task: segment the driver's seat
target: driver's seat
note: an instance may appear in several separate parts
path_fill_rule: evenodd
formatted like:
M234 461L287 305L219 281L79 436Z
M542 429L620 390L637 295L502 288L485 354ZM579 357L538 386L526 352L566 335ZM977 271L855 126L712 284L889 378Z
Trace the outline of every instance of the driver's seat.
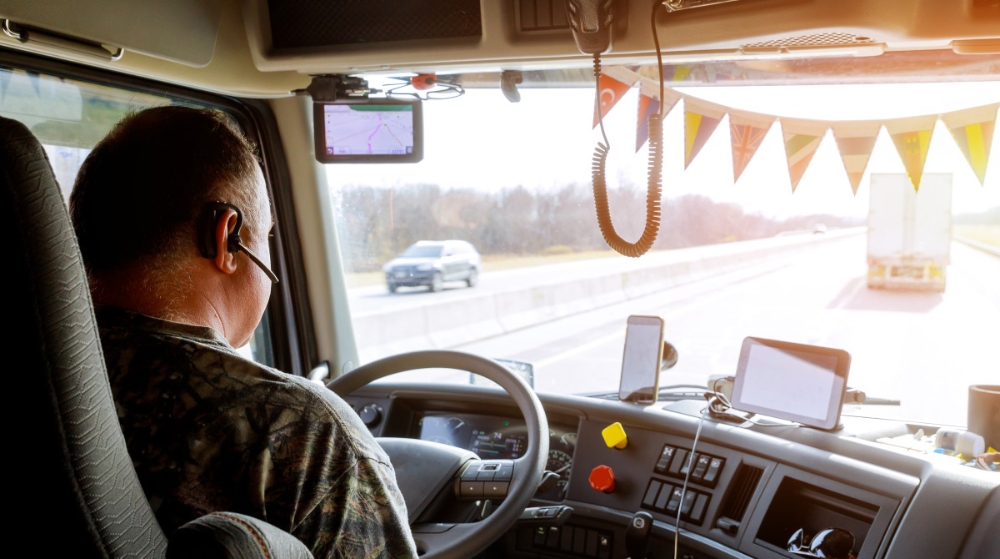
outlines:
M312 557L305 546L291 535L257 519L232 513L213 513L182 526L168 543L139 484L120 428L106 372L86 276L65 203L41 145L22 123L0 117L0 236L7 244L5 320L9 323L3 345L12 365L5 374L10 384L5 447L9 485L14 496L6 529L15 539L33 547L29 554L57 557Z

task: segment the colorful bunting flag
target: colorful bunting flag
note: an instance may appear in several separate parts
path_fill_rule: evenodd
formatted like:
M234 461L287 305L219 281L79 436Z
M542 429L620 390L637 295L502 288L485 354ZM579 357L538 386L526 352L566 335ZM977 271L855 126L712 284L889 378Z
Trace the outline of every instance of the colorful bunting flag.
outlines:
M640 95L638 108L636 142L636 153L640 150L642 146L649 139L649 131L648 120L649 116L658 112L660 103L657 98L659 94L656 87L644 81L640 84ZM664 95L666 98L663 114L665 117L669 113L681 98L681 95L670 89L665 89Z
M672 82L678 82L682 81L689 76L693 68L691 66L679 65L663 65L663 74L665 81Z
M916 191L918 191L934 127L937 120L937 115L924 116L887 120L885 124L908 175Z
M742 111L729 110L733 163L734 183L737 182L742 173L756 152L776 118L772 116Z
M600 116L598 110L606 117L610 111L631 87L634 83L623 82L604 73L600 77L599 81L600 93L599 97L600 101L600 106L598 107L596 101L593 122L593 128L598 125Z
M856 195L865 170L872 154L881 126L878 121L843 121L832 123L832 132L853 192Z
M940 117L952 135L982 185L984 183L998 109L1000 104L994 104L945 114Z
M698 99L685 96L685 170L700 151L727 112L726 107Z
M825 122L800 119L780 118L787 161L792 191L794 193L814 154L818 148L830 124Z

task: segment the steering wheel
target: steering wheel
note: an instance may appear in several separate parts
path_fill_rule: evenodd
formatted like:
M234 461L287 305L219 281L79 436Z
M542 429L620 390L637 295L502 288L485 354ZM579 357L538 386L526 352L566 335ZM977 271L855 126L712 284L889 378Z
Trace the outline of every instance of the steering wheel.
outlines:
M463 559L479 553L505 533L517 520L534 495L544 470L548 454L549 433L546 415L535 393L523 380L505 367L491 360L462 352L434 350L408 353L389 357L364 365L328 383L327 387L342 397L376 380L403 371L431 368L448 368L468 371L482 376L500 385L511 397L524 417L528 439L526 450L520 458L513 460L513 469L505 499L486 519L475 523L453 524L417 522L430 505L445 491L455 492L459 485L458 477L466 464L480 460L474 453L434 442L397 438L380 438L376 439L389 456L397 476L397 482L406 502L411 530L422 559Z

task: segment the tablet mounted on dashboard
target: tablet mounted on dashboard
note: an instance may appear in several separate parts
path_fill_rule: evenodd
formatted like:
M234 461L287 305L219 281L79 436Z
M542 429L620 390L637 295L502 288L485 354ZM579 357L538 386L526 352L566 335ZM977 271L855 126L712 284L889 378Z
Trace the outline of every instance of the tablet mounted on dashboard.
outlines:
M732 408L783 419L822 429L834 429L838 427L850 364L850 354L843 350L760 338L747 337L743 343L733 388Z

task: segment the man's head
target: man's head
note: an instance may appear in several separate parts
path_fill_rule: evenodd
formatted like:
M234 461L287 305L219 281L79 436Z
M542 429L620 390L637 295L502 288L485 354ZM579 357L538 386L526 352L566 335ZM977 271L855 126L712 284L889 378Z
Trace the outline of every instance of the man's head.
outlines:
M71 214L96 301L164 318L216 327L236 346L247 342L263 311L271 288L269 279L241 252L231 253L228 241L238 219L234 210L220 211L208 233L198 223L206 208L218 201L240 208L244 221L240 234L244 243L266 263L270 262L267 237L272 220L265 183L250 142L221 113L185 107L170 106L149 109L127 116L93 149L81 168L70 199ZM214 258L203 257L200 243L217 244Z

